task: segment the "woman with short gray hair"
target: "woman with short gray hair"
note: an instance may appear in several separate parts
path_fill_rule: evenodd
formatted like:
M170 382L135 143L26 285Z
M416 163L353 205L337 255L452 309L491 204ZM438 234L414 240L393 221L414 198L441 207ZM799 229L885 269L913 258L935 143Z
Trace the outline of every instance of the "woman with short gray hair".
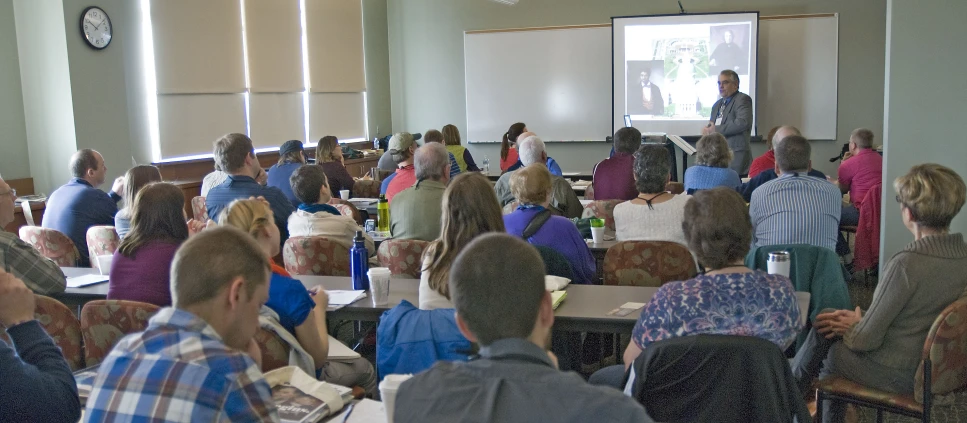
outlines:
M732 153L724 136L717 132L701 137L696 145L695 165L687 169L684 176L684 186L687 193L691 194L698 190L709 189L722 186L734 189L740 185L741 181L737 172L729 168L732 157Z
M618 241L636 240L641 241L668 241L686 245L682 226L684 207L690 196L686 195L675 195L665 191L665 187L670 179L670 157L667 149L660 145L642 145L635 154L633 169L638 196L632 200L618 204L614 209L616 236Z

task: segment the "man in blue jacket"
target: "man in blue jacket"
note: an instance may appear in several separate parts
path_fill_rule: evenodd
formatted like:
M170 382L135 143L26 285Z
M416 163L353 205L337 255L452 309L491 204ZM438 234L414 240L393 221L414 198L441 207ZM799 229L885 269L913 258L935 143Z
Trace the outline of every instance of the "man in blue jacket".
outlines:
M100 225L114 225L114 217L118 210L117 203L122 199L119 194L123 189L124 178L120 177L116 179L110 192L106 194L97 188L104 183L107 169L101 154L91 149L82 149L75 153L70 159L70 168L73 176L70 181L53 192L47 201L42 226L62 232L71 239L80 252L81 260L77 266L84 267L89 266L88 248L86 240L86 232L90 227Z

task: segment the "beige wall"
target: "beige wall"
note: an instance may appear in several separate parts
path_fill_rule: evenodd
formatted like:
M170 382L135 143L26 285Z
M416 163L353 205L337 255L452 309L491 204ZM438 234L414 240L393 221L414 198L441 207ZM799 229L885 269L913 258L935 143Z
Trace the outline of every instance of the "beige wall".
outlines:
M6 179L13 179L30 177L30 171L25 124L23 97L22 93L13 4L13 0L0 0L0 127L3 131L0 135L0 148L2 152L0 156L0 175Z
M926 2L912 2L905 0L890 0L887 17L886 54L886 89L888 93L885 106L885 157L881 257L881 264L912 240L912 235L903 227L891 182L897 177L904 174L915 164L932 162L950 167L967 179L967 144L965 140L962 121L967 83L962 71L967 68L967 58L960 47L967 39L967 28L963 24L963 19L967 14L967 2L959 0L945 0ZM967 219L963 210L953 223L951 232L967 232Z
M513 7L484 0L388 0L393 116L394 130L421 131L451 123L466 131L466 117L463 50L463 32L467 30L601 23L609 23L611 16L679 13L676 2L651 2L636 0L523 0ZM884 43L886 0L790 0L779 2L772 0L690 0L685 4L690 13L758 10L764 16L809 13L840 13L840 25L838 136L841 143L814 143L813 166L822 171L835 174L836 166L829 163L828 158L836 154L852 129L862 126L878 129L882 126ZM567 171L590 171L596 162L607 156L611 146L603 143L583 144L549 144L549 152ZM486 155L495 163L500 147L493 145L471 145L470 149L478 163ZM765 147L753 146L753 151L759 155ZM521 59L526 61L527 51L521 51Z

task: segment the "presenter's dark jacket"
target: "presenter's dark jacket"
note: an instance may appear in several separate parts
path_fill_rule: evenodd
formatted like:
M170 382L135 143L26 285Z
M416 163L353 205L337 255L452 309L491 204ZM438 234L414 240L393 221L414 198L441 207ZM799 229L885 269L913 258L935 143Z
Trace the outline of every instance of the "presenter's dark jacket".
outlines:
M722 123L715 126L716 131L726 137L730 148L734 152L749 151L753 118L753 105L751 97L741 92L736 92L732 96L720 99L714 103L711 111L710 120L714 124L719 116L720 108L722 112Z

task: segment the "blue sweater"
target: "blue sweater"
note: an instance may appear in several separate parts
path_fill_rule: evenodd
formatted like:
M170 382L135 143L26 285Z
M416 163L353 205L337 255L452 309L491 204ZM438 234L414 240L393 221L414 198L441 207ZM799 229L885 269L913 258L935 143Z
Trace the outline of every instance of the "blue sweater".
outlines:
M79 402L76 384L70 368L59 349L38 322L34 320L7 329L7 333L13 342L13 347L0 340L0 374L2 378L0 385L0 422L77 422L80 418L81 407Z
M285 241L289 238L288 225L288 218L295 211L295 207L278 188L264 187L259 184L251 177L230 175L226 181L210 190L206 198L206 204L209 218L217 221L220 212L236 199L247 199L251 197L263 197L267 200L274 215L274 221L280 232L280 245L284 245Z
M596 274L596 262L583 238L574 223L562 216L553 216L531 237L527 241L533 245L549 247L558 252L566 258L571 266L574 277L573 282L579 284L591 284L595 282ZM531 208L520 208L512 213L504 216L504 221L507 233L519 237L523 234L524 229L537 214L542 211L544 207L535 207Z
M117 203L122 198L112 191L106 194L81 178L72 178L70 182L54 191L48 199L42 223L43 227L53 229L63 233L71 239L80 252L81 261L77 266L84 267L89 266L86 232L90 227L100 225L114 225L114 217L118 211Z
M738 174L734 170L727 168L719 168L701 165L697 165L688 168L685 173L684 178L684 188L689 195L696 190L710 189L722 186L734 189L740 185L741 181Z
M280 165L274 165L267 171L267 186L278 188L292 203L293 207L297 207L301 202L296 198L291 186L289 179L294 171L304 164L296 162L294 163L288 163ZM339 196L338 189L335 194Z

